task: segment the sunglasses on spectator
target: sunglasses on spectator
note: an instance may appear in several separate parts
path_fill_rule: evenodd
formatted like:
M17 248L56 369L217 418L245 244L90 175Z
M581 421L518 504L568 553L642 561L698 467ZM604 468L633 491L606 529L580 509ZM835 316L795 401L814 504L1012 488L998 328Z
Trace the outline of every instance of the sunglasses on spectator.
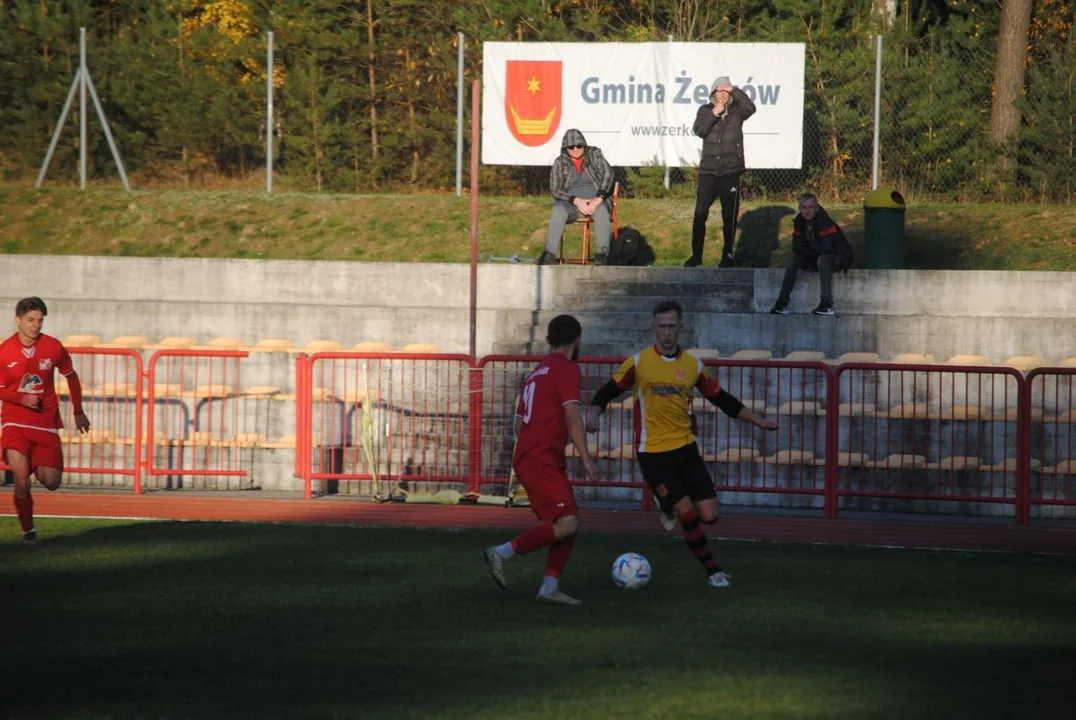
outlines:
M584 149L586 145L572 145L568 146L568 150Z

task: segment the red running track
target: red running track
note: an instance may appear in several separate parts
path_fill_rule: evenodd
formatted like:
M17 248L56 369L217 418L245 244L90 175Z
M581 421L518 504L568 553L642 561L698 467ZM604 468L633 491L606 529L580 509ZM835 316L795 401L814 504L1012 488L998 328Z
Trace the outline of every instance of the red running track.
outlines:
M535 521L529 510L481 506L459 506L380 504L340 498L292 499L243 495L153 494L137 496L126 493L36 492L34 513L39 516L130 518L188 520L288 522L457 528L525 528ZM726 514L708 534L717 538L899 547L1049 553L1076 555L1076 528L1055 526L1018 527L1010 521L964 523L877 519L826 519L819 517L753 514ZM654 512L583 508L582 517L587 531L635 534L663 534Z

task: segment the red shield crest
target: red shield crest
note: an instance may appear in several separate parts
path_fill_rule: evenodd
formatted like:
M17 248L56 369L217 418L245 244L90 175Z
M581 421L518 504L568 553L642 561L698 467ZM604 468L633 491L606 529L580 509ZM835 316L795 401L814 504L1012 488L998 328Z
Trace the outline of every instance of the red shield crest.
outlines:
M558 129L562 110L561 93L562 61L506 61L505 105L506 120L511 133L521 144L532 147L542 146L552 138Z

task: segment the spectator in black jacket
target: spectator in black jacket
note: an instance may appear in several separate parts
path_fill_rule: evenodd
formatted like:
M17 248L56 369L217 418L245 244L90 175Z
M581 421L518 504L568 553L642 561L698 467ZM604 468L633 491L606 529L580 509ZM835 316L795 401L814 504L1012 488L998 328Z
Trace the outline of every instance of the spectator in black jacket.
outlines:
M702 264L706 225L710 208L718 197L721 201L724 243L719 267L732 267L739 198L740 175L745 170L742 124L756 112L756 106L741 89L733 87L728 76L721 76L711 86L710 103L699 108L692 132L704 140L698 172L698 184L692 231L692 256L684 263L684 267L695 267Z
M818 271L820 276L821 292L820 304L813 310L813 314L830 316L835 314L833 302L833 274L839 270L847 270L852 264L852 250L841 229L818 203L816 195L808 193L799 197L799 212L793 220L793 251L787 263L779 297L770 312L774 314L787 314L791 296L799 270Z

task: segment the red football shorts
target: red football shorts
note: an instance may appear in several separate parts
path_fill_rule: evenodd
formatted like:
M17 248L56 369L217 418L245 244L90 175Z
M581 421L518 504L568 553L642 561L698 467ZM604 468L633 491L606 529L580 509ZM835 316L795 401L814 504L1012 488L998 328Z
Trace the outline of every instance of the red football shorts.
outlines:
M515 465L516 477L526 490L532 510L539 520L545 522L552 522L561 517L578 514L578 509L570 484L563 468L548 464L523 460Z
M0 438L0 447L3 451L6 462L6 450L14 450L26 456L29 460L31 470L40 467L48 467L63 471L63 456L61 443L58 433L9 425L3 428Z

